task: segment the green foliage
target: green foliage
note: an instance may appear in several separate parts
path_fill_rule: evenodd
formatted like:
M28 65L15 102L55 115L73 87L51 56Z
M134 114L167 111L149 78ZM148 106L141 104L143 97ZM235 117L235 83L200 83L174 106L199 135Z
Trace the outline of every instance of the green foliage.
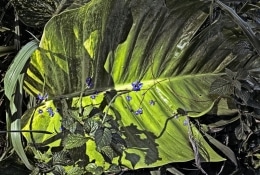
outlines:
M248 157L246 161L250 161L254 168L259 168L259 160L257 156L259 150L256 147L256 142L253 138L258 136L259 130L259 125L255 122L259 120L259 109L258 98L260 84L259 83L259 71L258 69L250 71L244 70L240 70L236 72L232 72L232 71L226 68L226 75L225 75L219 79L215 80L212 84L211 89L211 93L220 95L220 96L224 97L226 96L233 97L233 103L237 106L239 111L238 116L236 119L237 121L239 118L239 123L234 129L234 134L236 138L241 145L238 150L242 152L247 152L247 157ZM234 162L234 156L227 153L228 157ZM221 150L226 150L226 148Z
M257 119L259 119L258 109L259 109L257 97L257 95L259 91L260 84L258 80L258 76L254 76L260 71L256 70L253 70L249 71L241 69L236 72L232 72L231 70L227 69L226 70L226 75L224 75L218 79L217 79L212 83L210 91L211 94L216 94L222 96L232 96L234 99L236 104L243 106L249 110L249 108L253 110L252 111L251 115L255 117Z
M46 26L40 47L34 54L28 70L25 85L26 90L33 95L48 93L53 109L57 108L61 111L56 114L63 118L60 123L58 118L51 128L63 127L63 131L57 133L65 133L59 139L64 140L64 147L71 150L80 145L84 149L90 160L95 160L96 167L102 165L106 170L109 166L104 162L122 165L131 168L139 168L159 166L177 161L188 161L194 159L199 167L202 156L205 161L220 161L225 160L214 152L194 125L187 125L187 115L191 117L199 117L209 112L213 112L213 107L218 109L218 96L211 96L209 92L219 92L230 93L233 87L240 89L239 76L233 73L244 65L249 71L259 67L251 61L239 61L253 56L253 52L246 55L233 54L232 48L247 37L236 35L242 31L230 23L230 19L223 17L224 20L217 21L197 35L194 36L208 16L202 9L207 9L209 4L199 1L195 1L188 3L184 6L176 1L164 3L157 1L150 2L142 1L128 3L120 1L92 1L83 7L65 12L51 19ZM84 145L81 141L76 145L80 138L85 139L91 137ZM44 135L38 137L44 144L47 140ZM42 129L36 124L32 124L32 129ZM233 159L231 150L227 150L228 157ZM54 141L45 145L53 147ZM39 115L37 113L33 118L37 120ZM224 113L230 113L229 107ZM25 123L25 128L29 127L29 123ZM78 20L79 16L84 20ZM31 137L26 136L28 141Z
M64 140L64 143L63 144L65 149L71 149L77 147L79 147L85 144L87 140L87 138L79 134L72 134L68 135Z
M241 84L239 80L246 80L248 76L248 74L247 70L240 70L237 72L232 72L231 70L227 69L225 70L226 74L226 75L218 79L212 83L210 91L211 94L225 95L229 96L232 94L234 94L234 91L240 91L241 93Z
M84 169L77 166L76 166L72 168L67 172L67 174L72 175L82 175L86 174L86 171Z
M95 141L97 145L97 148L100 150L104 147L110 144L112 140L112 134L110 130L106 128L102 129L104 128L102 128L98 129L95 133Z
M258 37L257 37L250 24L246 22L241 18L238 15L232 8L226 5L220 1L218 0L216 0L216 4L220 6L220 8L222 8L233 20L242 30L248 38L248 41L251 42L252 45L258 53L258 56L260 53L260 41ZM244 9L246 9L245 7ZM258 13L257 11L256 13Z
M103 172L104 171L102 167L98 166L97 165L93 163L89 163L86 167L87 172L92 173L94 175L101 175Z
M42 130L53 134L37 133L24 133L29 148L36 148L35 155L41 149L43 156L36 156L37 163L33 173L74 174L83 174L87 172L94 174L101 174L105 171L110 172L119 172L121 165L133 169L159 166L174 162L181 162L195 159L196 166L203 172L200 161L215 162L226 160L215 152L203 137L205 135L210 143L218 148L237 166L236 156L232 150L204 132L214 132L239 118L241 124L235 130L235 137L243 142L241 149L248 149L246 141L250 134L257 132L257 128L253 128L252 120L259 118L259 109L257 103L257 95L259 90L258 77L258 64L259 58L252 50L235 51L237 45L250 42L257 51L259 43L249 26L224 4L215 1L241 28L237 27L231 20L224 15L202 31L202 26L207 19L210 3L201 1L151 1L129 0L125 1L99 0L92 0L79 8L65 2L45 1L40 9L35 3L27 12L37 12L39 19L30 18L24 11L27 7L26 1L17 1L13 4L21 18L28 25L42 25L51 19L46 25L39 49L34 54L27 70L24 87L28 93L34 96L38 95L38 105L26 111L22 120L22 129L27 130ZM215 115L224 115L233 117L228 121L219 121L203 128L199 125L195 125L190 121L198 121L200 117L208 113ZM238 110L234 109L231 105L238 105L248 109L249 113L242 110L237 116L233 116ZM17 84L11 83L11 91L6 92L8 99L13 102L13 90ZM12 117L16 117L16 106L10 106ZM250 156L258 157L257 151L252 151ZM66 11L52 18L50 17L64 10ZM24 155L20 156L29 167ZM20 128L20 124L14 121L16 128ZM253 161L255 168L259 166L257 161ZM20 82L20 88L23 81L22 76ZM52 160L45 159L51 155ZM51 12L46 14L45 8ZM176 171L172 167L168 170Z
M84 123L84 129L86 133L92 137L94 137L95 132L96 132L99 127L100 123L97 121L93 119L86 119L86 121Z

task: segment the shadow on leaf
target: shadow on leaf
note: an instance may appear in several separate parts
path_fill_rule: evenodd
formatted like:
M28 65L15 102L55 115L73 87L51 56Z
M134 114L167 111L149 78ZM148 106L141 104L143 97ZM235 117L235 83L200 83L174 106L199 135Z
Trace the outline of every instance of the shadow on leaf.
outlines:
M132 124L130 126L122 127L122 132L125 136L126 137L125 140L128 148L133 148L141 151L144 152L145 156L145 163L148 165L162 159L159 157L159 153L157 148L159 145L155 142L156 136L151 132L147 131L139 130L136 125ZM133 168L140 159L140 156L136 154L130 153L126 153L126 159L127 159L132 162Z

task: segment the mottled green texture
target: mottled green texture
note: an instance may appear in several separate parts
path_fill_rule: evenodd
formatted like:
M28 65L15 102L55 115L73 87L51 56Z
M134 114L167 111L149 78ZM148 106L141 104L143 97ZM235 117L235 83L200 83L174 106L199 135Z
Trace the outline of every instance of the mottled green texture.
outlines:
M162 0L93 0L86 5L78 9L68 11L52 18L47 24L40 45L41 49L35 52L28 70L24 88L31 94L48 93L51 99L79 97L81 93L87 96L82 99L83 106L88 107L92 105L98 108L105 92L113 89L119 92L128 90L128 93L119 93L104 110L115 118L128 145L121 159L122 164L131 168L155 167L173 162L184 162L194 159L194 154L188 136L188 128L186 124L186 115L175 116L178 109L186 110L190 117L199 117L211 110L217 97L209 96L210 85L214 80L225 73L224 69L231 66L235 72L240 67L257 67L253 62L240 61L246 56L233 54L232 49L239 40L235 34L238 29L228 26L225 22L219 21L203 31L200 35L194 36L207 17L208 4L199 0L189 1L166 1L166 5ZM197 129L193 126L193 134L199 144L201 160L214 162L224 160L207 143ZM91 159L96 159L101 166L103 161L102 157L96 150L94 141L88 140L86 152ZM131 83L138 80L144 84L140 91L132 91ZM94 87L86 89L85 79L92 76ZM99 92L94 100L89 97L95 90ZM142 108L143 114L136 115L135 111ZM133 98L129 101L125 100L127 95ZM119 164L118 159L113 159L114 163ZM60 121L54 124L60 127ZM150 99L155 102L151 106ZM80 103L74 103L76 108ZM35 125L33 129L37 129L38 125Z

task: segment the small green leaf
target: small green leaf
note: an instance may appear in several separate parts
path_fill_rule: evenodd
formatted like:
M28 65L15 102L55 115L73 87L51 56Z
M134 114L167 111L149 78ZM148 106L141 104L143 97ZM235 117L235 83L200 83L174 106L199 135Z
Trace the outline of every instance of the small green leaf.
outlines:
M120 166L118 165L113 164L109 167L108 172L109 172L117 174L121 172L122 170Z
M112 135L110 130L106 128L99 128L95 133L95 140L98 150L101 151L104 146L109 146L112 140Z
M83 119L87 119L89 116L89 115L93 109L93 106L91 105L89 106L84 107L83 114Z
M65 117L67 118L63 118L62 123L63 127L68 130L72 133L74 133L77 127L77 122L73 119L75 118L69 117Z
M64 144L65 149L70 149L82 146L84 144L85 144L88 139L88 138L79 134L72 134L68 135L65 139L63 144Z
M242 89L240 90L236 90L235 93L237 97L242 99L244 103L244 104L248 104L247 103L250 98L250 93L246 90Z
M86 171L84 169L77 166L76 166L74 167L73 167L69 170L68 170L67 174L70 175L85 175L86 173Z
M104 123L104 127L109 128L113 127L112 126L110 123L106 122Z
M54 168L55 169L51 172L55 175L62 175L66 174L65 171L64 167L60 165L55 165Z
M101 148L103 149L101 151L104 156L105 154L105 158L108 158L108 160L106 161L111 162L115 156L116 158L117 156L117 155L113 149L109 146L105 146Z
M74 110L70 109L69 112L70 116L76 121L80 123L82 123L82 118L79 113L78 109L72 109Z
M84 168L88 171L86 172L89 172L95 175L101 175L103 172L104 171L102 167L98 166L94 163L90 163Z
M232 83L233 86L240 91L241 91L241 86L242 86L240 82L237 80L233 80Z
M62 151L54 153L52 158L53 158L52 162L54 162L51 164L56 165L68 165L68 162L69 164L71 160L69 158L68 152L66 151Z
M35 155L34 158L37 159L38 162L42 162L46 163L50 161L51 160L51 156L52 156L50 152L46 152L42 153L42 152L35 149L31 149L31 150L34 154Z
M245 134L250 132L250 128L244 123L242 123L236 127L235 130L235 135L238 140L245 140L247 136L247 134Z
M84 124L84 128L85 132L91 136L92 138L95 134L95 133L99 127L99 123L93 119L92 118L88 118L85 122Z
M234 72L227 68L225 68L225 72L228 78L231 80L235 79L235 78L237 74L238 73Z
M211 84L210 89L210 94L224 95L228 95L232 93L232 87L229 80L224 78L219 78L217 79Z

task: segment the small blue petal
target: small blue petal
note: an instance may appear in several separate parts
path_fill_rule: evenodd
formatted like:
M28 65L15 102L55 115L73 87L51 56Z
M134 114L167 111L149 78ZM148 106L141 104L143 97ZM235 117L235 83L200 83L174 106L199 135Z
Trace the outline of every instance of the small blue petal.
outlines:
M136 81L132 83L132 90L135 91L140 91L143 85L144 84L139 81Z
M98 94L97 90L96 92L95 90L94 95L93 93L90 97L91 99L95 99Z
M150 100L149 102L151 106L154 106L155 105L155 101L154 100Z
M62 125L60 128L60 131L64 131L65 129Z
M44 98L40 93L39 95L38 93L37 98L39 101L43 101L44 99Z
M86 80L86 84L88 88L92 88L94 85L91 77L88 77Z
M135 112L136 115L143 114L143 110L144 109L140 108L136 111Z
M41 102L47 99L48 99L48 94L47 93L44 95L38 94L37 96L37 100L39 100Z
M183 123L184 126L186 126L190 123L189 122L186 118Z
M126 99L127 101L131 101L132 99L132 97L128 95L127 94Z
M54 113L52 108L50 107L46 109L48 110L47 111L51 117L53 117L55 113Z

